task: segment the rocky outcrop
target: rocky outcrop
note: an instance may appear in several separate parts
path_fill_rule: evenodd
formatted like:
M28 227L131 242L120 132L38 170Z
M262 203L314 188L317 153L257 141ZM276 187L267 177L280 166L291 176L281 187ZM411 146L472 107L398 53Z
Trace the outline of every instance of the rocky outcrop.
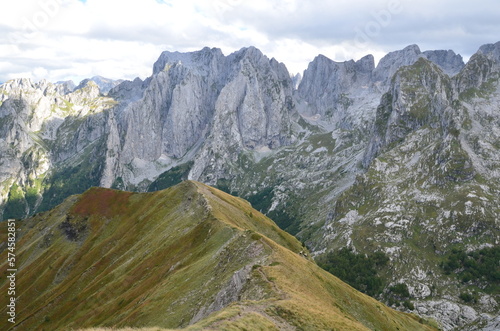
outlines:
M314 116L319 115L322 120L332 123L337 127L348 128L352 127L353 123L356 119L354 115L356 107L351 107L359 95L362 97L366 90L372 91L372 73L374 69L374 60L373 56L369 55L357 61L335 62L319 54L309 65L297 90L297 97L308 104L302 109L302 114L306 116ZM371 99L375 95L370 95Z
M441 127L444 134L450 130L450 114L454 111L450 108L453 92L450 79L445 75L430 61L420 58L417 62L398 71L392 79L391 86L382 99L376 115L372 136L362 164L367 167L383 148L399 140L403 139L410 133L426 125L432 128Z
M236 163L240 152L247 150L274 149L288 145L294 141L292 126L295 111L292 99L292 84L290 76L285 66L273 59L269 60L261 52L254 48L248 48L231 55L228 59L232 63L235 74L227 75L232 78L221 90L215 104L215 110L211 129L204 146L197 156L189 178L196 179L202 179L209 183L215 184L218 178L230 176L228 172L230 165Z
M373 75L375 81L383 85L389 84L391 79L396 72L400 67L405 66L411 65L417 61L421 54L420 48L416 45L411 45L406 47L402 50L391 52L386 55L382 57L374 71Z
M151 171L140 180L155 176L181 160L191 158L197 153L204 155L222 152L220 163L222 174L228 174L225 158L234 159L239 152L265 146L272 149L289 144L291 140L292 85L290 76L284 65L267 58L259 50L250 47L225 57L220 50L207 48L193 53L164 52L155 64L152 77L145 82L126 82L109 92L111 96L116 96L121 102L114 117L117 122L121 145L113 144L114 148L121 151L112 154L119 160L106 160L117 170L104 172L137 184L137 172L149 167ZM209 173L210 157L196 157L194 169L190 177L198 180L204 171ZM107 185L114 181L110 178L106 178Z
M79 164L78 158L86 154L92 145L96 155L103 154L105 150L95 151L106 132L104 111L115 105L114 100L100 96L99 87L92 82L69 94L65 85L51 83L44 81L35 83L27 79L17 79L2 85L1 90L3 99L0 106L0 147L4 164L2 176L2 186L0 201L8 212L3 217L21 217L27 213L33 213L41 204L44 191L43 182L55 167L60 167L66 164ZM11 191L13 185L22 188L19 194L15 195ZM13 196L20 198L21 202L9 203Z
M486 57L494 62L496 67L500 66L500 42L498 42L494 44L486 44L480 47L478 51L478 53L480 53L486 56Z
M60 81L56 83L56 85L58 89L59 94L64 95L73 92L76 86L72 80L68 80L70 81Z
M82 88L86 86L89 82L93 82L99 87L100 93L106 94L112 89L117 86L125 80L114 80L102 77L103 76L94 76L94 77L81 81L79 85L73 88L75 89L72 90L77 90Z
M421 54L426 58L439 66L445 73L451 77L455 75L461 71L465 65L462 56L458 54L451 50L434 50L432 51L425 51Z
M500 43L490 44L482 46L477 53L472 56L467 64L461 72L457 75L456 80L457 92L460 94L474 94L476 89L483 89L491 93L491 83L498 79L500 71L500 54L499 56Z
M241 296L242 291L244 286L249 278L252 267L251 265L247 265L234 273L232 277L223 285L221 289L216 295L213 302L207 307L202 307L193 317L189 323L191 325L206 317L212 313L220 310L226 307L233 302L237 302Z

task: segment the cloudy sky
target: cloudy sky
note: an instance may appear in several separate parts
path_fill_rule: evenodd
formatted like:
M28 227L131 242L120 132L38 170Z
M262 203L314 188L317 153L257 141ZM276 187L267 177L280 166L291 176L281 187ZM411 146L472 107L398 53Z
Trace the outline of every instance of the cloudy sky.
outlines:
M433 49L453 49L467 60L482 44L500 41L500 1L494 0L463 1L459 0L274 0L15 0L0 0L0 82L19 77L55 81L71 79L77 83L84 78L99 75L115 79L145 78L151 74L153 64L163 50L178 51L195 51L207 46L221 48L226 55L243 47L255 46L268 56L286 64L291 73L302 72L317 54L322 54L336 61L355 60L369 53L373 54L377 60L389 51L401 49L410 44L418 44L422 51Z

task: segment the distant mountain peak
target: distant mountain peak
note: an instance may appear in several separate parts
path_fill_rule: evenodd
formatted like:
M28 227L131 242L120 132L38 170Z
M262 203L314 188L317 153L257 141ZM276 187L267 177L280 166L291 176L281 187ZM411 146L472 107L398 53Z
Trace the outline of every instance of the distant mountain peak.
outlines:
M79 85L74 88L75 91L85 87L90 81L98 86L101 93L106 94L112 89L117 86L125 80L116 80L105 78L101 76L94 76L91 78L85 79L81 81Z

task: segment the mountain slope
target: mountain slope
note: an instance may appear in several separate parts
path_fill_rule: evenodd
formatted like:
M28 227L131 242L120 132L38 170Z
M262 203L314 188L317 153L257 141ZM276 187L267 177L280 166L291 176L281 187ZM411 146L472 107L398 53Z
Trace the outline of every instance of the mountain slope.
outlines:
M477 273L473 279L449 275L442 267L458 249L473 255L485 248L497 249L500 238L500 220L498 144L499 140L497 119L500 90L498 72L491 53L487 55L481 52L473 58L459 74L451 78L428 60L421 58L412 65L400 68L392 79L389 91L384 95L378 108L370 142L363 161L368 171L358 176L353 186L343 192L332 208L332 217L311 242L321 243L315 248L352 246L363 254L382 249L390 256L394 268L387 276L391 286L400 283L407 284L417 311L424 315L431 310L446 330L498 316L498 279L484 282L483 273ZM482 67L482 77L473 76L475 80L467 79L472 71L477 73L476 67ZM500 266L498 261L490 266L498 273ZM467 294L476 296L474 300L464 301ZM448 313L439 312L438 306L445 307ZM451 271L458 274L462 272L458 266ZM491 314L480 316L479 311Z
M361 255L383 249L391 259L391 271L385 274L385 294L394 285L406 283L418 313L437 318L446 330L493 319L499 313L497 282L467 281L446 274L441 265L454 257L454 249L475 256L484 248L496 249L499 244L500 131L499 106L500 43L481 46L465 65L461 57L452 51L421 51L415 44L388 54L375 67L373 57L368 55L357 61L336 62L321 55L313 60L301 79L290 77L284 65L250 46L227 56L216 48L187 53L164 52L154 65L152 77L120 83L104 97L94 81L68 94L68 84L35 83L21 79L7 82L0 87L0 207L3 217L21 218L53 207L72 194L81 193L92 186L112 187L132 191L152 191L166 188L186 179L197 180L250 200L255 208L269 216L283 229L299 237L316 258L346 245Z
M25 330L104 326L124 327L129 326L179 328L193 324L194 328L210 328L233 327L251 322L266 329L305 329L394 330L398 329L431 330L430 326L421 324L416 317L395 311L358 292L318 267L307 257L307 253L298 241L278 228L273 222L255 210L245 201L196 182L185 182L167 190L142 194L94 188L79 196L72 196L55 209L18 223L17 264L18 313L16 326ZM2 318L2 330L13 328ZM5 291L7 285L3 276L0 290ZM2 238L6 229L2 226Z

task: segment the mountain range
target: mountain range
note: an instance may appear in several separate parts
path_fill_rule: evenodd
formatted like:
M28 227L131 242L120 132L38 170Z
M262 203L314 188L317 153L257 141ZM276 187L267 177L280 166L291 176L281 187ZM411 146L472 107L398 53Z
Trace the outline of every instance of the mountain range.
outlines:
M301 76L291 76L285 65L267 57L252 46L226 56L217 48L207 48L191 53L163 52L154 65L152 77L98 87L106 80L90 79L75 87L68 83L33 82L28 79L16 79L0 85L0 200L4 218L23 218L59 205L69 196L82 193L93 186L140 192L161 190L188 179L205 183L246 199L258 210L269 216L283 229L299 238L317 259L343 247L349 247L356 253L384 252L390 260L390 267L383 272L385 291L398 284L407 285L414 312L422 316L435 318L445 330L456 328L494 328L498 324L499 280L480 273L471 278L459 276L465 267L459 265L447 273L445 267L456 252L463 252L471 258L486 249L496 252L499 244L500 124L500 43L483 45L467 62L452 51L421 51L416 44L388 54L375 66L374 56L368 55L357 61L335 62L322 55L316 57Z

